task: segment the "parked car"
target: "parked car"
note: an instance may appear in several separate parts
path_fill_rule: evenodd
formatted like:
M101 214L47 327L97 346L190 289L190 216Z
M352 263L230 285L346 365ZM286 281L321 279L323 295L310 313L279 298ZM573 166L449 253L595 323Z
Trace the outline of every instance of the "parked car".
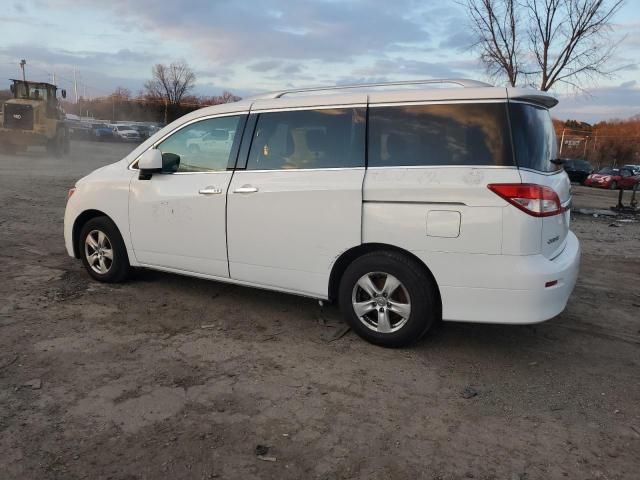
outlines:
M491 86L470 80L442 80L458 88L392 89L349 91L349 87L330 87L331 95L312 89L281 92L239 102L208 107L189 113L115 163L97 170L78 181L69 193L64 222L65 245L69 255L81 259L90 277L103 282L123 282L132 267L143 267L338 302L346 320L356 333L374 344L399 347L420 339L438 320L515 324L537 323L552 318L564 309L577 278L581 246L569 227L571 192L568 176L556 161L556 140L549 109L558 102L545 92ZM225 147L209 154L189 148L196 130L220 136L228 131Z
M235 131L230 131L219 129L214 129L186 140L186 145L190 152L196 153L205 152L215 154L228 151L232 143L235 136Z
M640 175L634 173L632 169L627 167L624 167L620 169L608 167L605 167L596 173L589 175L585 181L585 185L595 187L604 188L608 188L613 190L622 188L623 189L631 189L636 183L640 182Z
M113 139L114 136L113 129L108 126L107 124L103 123L92 123L90 133L90 138L97 141L105 141Z
M131 128L137 131L139 134L142 140L145 140L158 131L158 129L157 128L152 126L146 125L134 124L136 125L131 125Z
M68 119L64 121L68 126L68 130L70 138L77 140L85 140L89 138L90 134L90 125L86 123L82 122L78 120L72 120Z
M139 132L134 129L129 125L118 124L112 126L112 130L114 138L121 141L140 141L141 139Z
M580 159L563 159L562 162L563 167L569 178L571 182L575 182L583 184L588 176L593 173L594 170L592 166L588 161Z
M623 168L626 168L631 169L634 175L640 175L640 165L624 165Z

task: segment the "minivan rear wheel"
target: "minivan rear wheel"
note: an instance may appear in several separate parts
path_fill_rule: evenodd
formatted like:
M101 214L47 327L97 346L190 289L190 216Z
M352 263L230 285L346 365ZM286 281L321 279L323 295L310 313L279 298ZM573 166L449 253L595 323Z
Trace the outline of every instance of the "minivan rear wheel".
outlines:
M78 248L83 264L90 276L99 281L109 283L117 283L125 280L129 273L130 266L124 242L116 226L111 219L105 216L99 216L91 219L84 224L80 232Z
M386 347L399 347L408 345L419 340L435 322L438 310L436 288L432 279L416 261L398 252L382 251L365 254L354 261L347 267L340 282L339 301L344 318L355 332L369 342Z

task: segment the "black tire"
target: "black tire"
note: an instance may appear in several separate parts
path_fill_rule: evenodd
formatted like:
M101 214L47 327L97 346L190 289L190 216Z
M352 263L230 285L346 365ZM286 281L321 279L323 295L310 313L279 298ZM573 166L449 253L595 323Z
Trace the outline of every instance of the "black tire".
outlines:
M116 283L124 281L128 276L130 272L130 266L126 249L124 242L116 226L111 219L105 216L91 218L82 226L78 240L78 251L83 264L90 276L96 280L107 283ZM110 262L106 254L104 256L104 261L108 269L103 273L96 271L102 265L98 262L93 268L89 261L88 254L95 253L93 247L86 247L85 244L90 232L95 240L95 232L102 232L106 237L112 253ZM107 249L105 243L105 254Z
M609 187L612 190L616 190L618 186L617 187L617 183L616 181L612 181L612 182Z
M353 261L346 269L341 279L339 290L339 302L341 311L345 320L358 335L371 343L386 347L401 347L409 345L420 340L437 321L440 311L436 285L433 280L416 261L400 253L391 251L379 251L366 254ZM399 280L405 290L400 292L404 295L408 294L410 306L408 318L402 326L400 320L394 323L392 319L389 324L398 330L383 333L376 331L357 315L352 304L353 296L357 295L355 288L359 280L369 274L378 275L372 272L380 272L384 275L390 275ZM377 305L374 311L366 315L376 316L378 311ZM402 318L391 311L390 317ZM387 282L381 274L382 282Z
M55 137L48 141L46 147L47 152L57 158L59 158L69 151L69 140L67 131L63 128L59 128L56 132Z

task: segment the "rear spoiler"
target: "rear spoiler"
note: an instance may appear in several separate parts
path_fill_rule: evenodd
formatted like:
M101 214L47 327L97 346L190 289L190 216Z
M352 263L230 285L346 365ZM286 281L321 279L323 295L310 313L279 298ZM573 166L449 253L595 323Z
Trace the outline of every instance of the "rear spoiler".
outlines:
M532 103L547 108L551 108L557 105L559 100L545 92L526 88L507 88L507 97L511 100L517 100Z

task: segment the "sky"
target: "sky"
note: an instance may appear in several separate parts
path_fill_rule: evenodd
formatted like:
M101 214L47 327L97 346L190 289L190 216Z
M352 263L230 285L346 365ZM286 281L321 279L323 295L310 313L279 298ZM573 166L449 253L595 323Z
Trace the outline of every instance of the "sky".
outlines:
M142 0L73 0L4 0L0 15L0 89L4 79L20 77L19 60L25 58L28 79L50 81L54 72L57 84L71 92L75 68L80 94L92 97L107 95L120 85L137 94L149 78L153 64L185 60L197 74L196 94L211 95L227 90L242 96L291 87L432 78L471 78L485 81L489 80L472 47L473 39L464 10L455 1L399 0L182 0L172 1ZM620 43L609 67L616 70L612 77L586 83L586 94L561 86L551 92L561 100L553 116L591 122L640 114L640 0L628 0L615 18L610 40Z

